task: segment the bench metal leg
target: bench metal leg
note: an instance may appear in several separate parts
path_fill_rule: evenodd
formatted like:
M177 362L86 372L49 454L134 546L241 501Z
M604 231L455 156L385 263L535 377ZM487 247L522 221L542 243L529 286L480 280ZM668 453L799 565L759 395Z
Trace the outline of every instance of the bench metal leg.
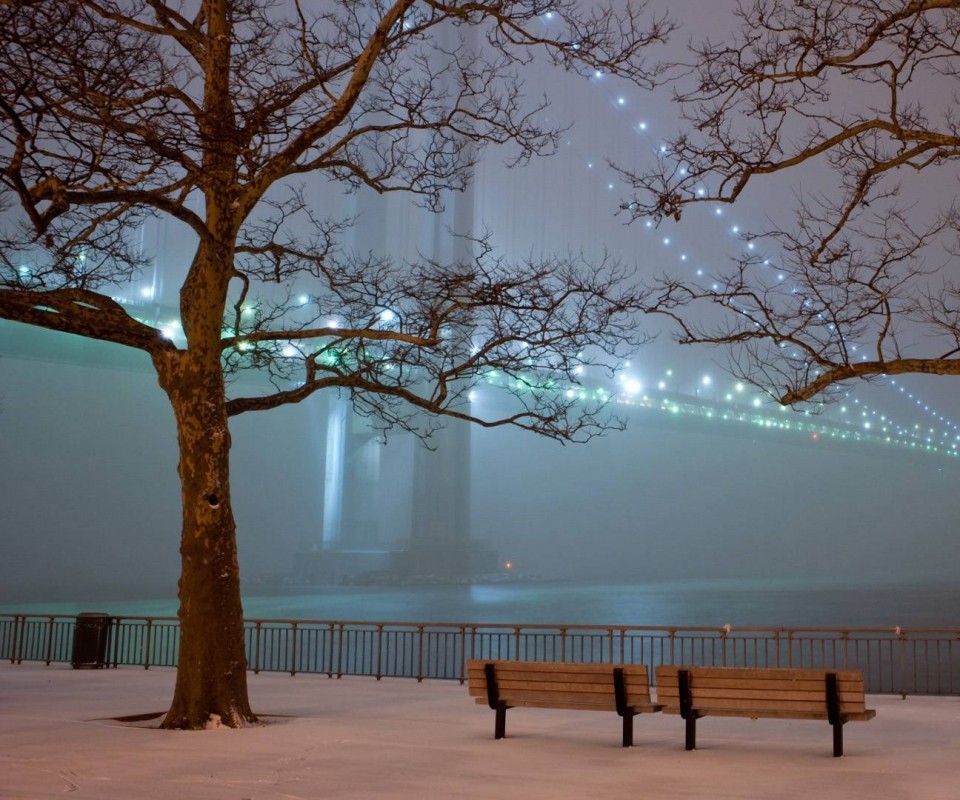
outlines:
M505 738L505 719L507 707L501 703L495 710L495 739L497 740Z
M692 714L685 719L685 750L690 751L696 749L696 723L697 717Z
M844 723L842 721L832 724L833 734L833 757L839 757L843 756L843 727Z
M634 715L631 713L627 713L623 715L623 736L622 743L623 747L629 747L633 746L633 719Z

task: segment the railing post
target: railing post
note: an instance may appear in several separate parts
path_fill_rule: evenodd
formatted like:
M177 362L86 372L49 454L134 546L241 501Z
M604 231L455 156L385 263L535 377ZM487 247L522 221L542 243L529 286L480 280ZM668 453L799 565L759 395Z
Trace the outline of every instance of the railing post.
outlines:
M906 686L906 638L904 633L899 625L895 629L899 642L899 671L901 691L901 699L905 700L907 695Z
M297 671L299 647L298 646L298 637L299 633L298 622L294 621L292 624L292 644L291 667L290 673L293 677Z
M465 683L466 677L466 638L466 626L461 625L459 630L460 636L460 658L459 681L462 686Z
M50 666L52 659L52 649L54 625L54 617L51 615L48 619L48 626L47 643L45 661L46 666Z
M561 656L560 661L565 664L567 660L567 630L565 627L561 627L560 631L561 649ZM519 646L519 629L517 629L518 633L518 637L517 658L520 659Z
M521 628L516 626L514 628L514 660L521 660L520 651L520 634ZM565 644L564 646L564 653L565 651Z
M260 656L261 634L261 622L257 621L255 624L254 641L254 674L259 674L260 668Z
M119 651L119 645L122 617L113 617L111 624L111 647L113 656L111 660L113 669L118 669Z
M26 617L18 615L14 617L14 645L11 654L11 663L22 664L22 659L23 641L25 637L25 621Z
M143 664L145 670L149 669L152 648L153 634L153 618L147 618L146 644L145 648Z
M423 677L423 653L424 625L417 625L418 647L417 681L422 683Z
M338 627L338 642L337 675L337 679L341 679L344 670L343 663L344 654L346 649L344 645L344 623L340 623Z
M376 678L379 682L382 677L382 665L383 643L383 636L384 632L382 624L377 624L377 631L378 644L377 651L377 657Z
M335 650L335 625L332 623L328 623L323 634L325 643L324 650L324 660L327 668L326 672L328 679L332 679L333 677Z

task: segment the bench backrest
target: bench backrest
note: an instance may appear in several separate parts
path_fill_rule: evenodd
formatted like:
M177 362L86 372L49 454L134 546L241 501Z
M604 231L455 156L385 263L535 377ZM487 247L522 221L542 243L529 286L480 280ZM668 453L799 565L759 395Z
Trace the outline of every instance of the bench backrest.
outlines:
M803 669L781 668L737 668L682 666L657 666L656 671L657 702L664 704L664 713L680 713L679 670L687 671L694 708L712 709L721 713L725 709L792 712L802 715L827 714L827 673L836 674L840 714L865 712L865 703L862 673L858 670Z
M469 693L480 703L487 702L486 664L493 664L499 699L509 706L532 706L566 708L586 708L617 711L614 677L614 669L622 669L626 701L627 706L641 706L650 704L649 668L645 665L598 664L584 664L475 659L467 662Z

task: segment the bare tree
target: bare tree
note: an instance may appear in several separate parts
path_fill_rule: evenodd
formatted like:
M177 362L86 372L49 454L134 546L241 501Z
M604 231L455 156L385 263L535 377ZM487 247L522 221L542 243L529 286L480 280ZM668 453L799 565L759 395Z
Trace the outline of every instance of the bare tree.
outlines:
M960 160L956 80L960 63L960 1L812 0L794 3L758 0L738 4L735 37L719 43L708 41L693 49L694 63L675 95L689 128L669 144L655 168L643 171L620 168L636 192L624 209L634 217L679 218L688 205L736 201L755 185L782 172L797 183L793 224L771 221L770 229L749 234L750 248L732 271L701 285L666 277L656 309L678 322L681 342L730 345L733 370L787 404L828 395L849 379L904 373L960 375L960 286L939 266L952 259L958 219L954 206L931 203L929 186ZM833 176L825 189L818 183L823 175Z
M670 33L665 18L641 23L639 6L581 7L573 0L442 2L435 0L283 0L18 0L0 5L0 153L6 214L0 249L0 317L147 351L176 416L183 507L180 657L176 690L164 727L201 728L212 713L233 727L255 719L247 698L241 602L228 466L230 416L295 403L323 389L346 391L358 409L389 425L419 427L424 416L447 415L490 426L510 424L561 440L583 440L605 428L607 418L568 400L556 384L576 381L576 367L594 361L612 364L639 340L633 313L642 301L618 265L573 259L507 264L482 237L471 258L451 263L395 263L382 257L349 255L338 243L343 224L341 210L312 208L296 179L313 175L347 186L412 193L438 208L446 191L462 189L485 143L512 145L516 162L553 150L559 133L542 123L543 101L527 102L518 73L539 50L567 71L605 70L646 85L657 75L645 65L642 50ZM110 292L138 275L145 261L134 245L137 228L150 216L167 216L188 231L197 245L179 294L185 347L131 316ZM464 393L494 369L507 376L517 407L502 419L483 419L472 413ZM249 368L269 374L270 390L253 396L232 396L225 376ZM480 46L470 47L465 32L475 30Z

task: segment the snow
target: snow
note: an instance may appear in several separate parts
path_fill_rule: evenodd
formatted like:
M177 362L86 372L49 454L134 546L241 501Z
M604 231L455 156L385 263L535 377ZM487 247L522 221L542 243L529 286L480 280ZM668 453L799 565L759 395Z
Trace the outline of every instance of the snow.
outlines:
M174 670L72 670L64 665L2 664L0 668L0 799L29 800L58 797L130 800L252 800L309 798L413 800L472 798L568 800L637 798L714 800L720 798L887 800L956 800L960 795L960 698L869 696L867 706L877 709L877 719L845 726L845 758L832 758L830 729L826 722L705 718L698 723L698 751L683 751L683 722L676 716L644 715L635 719L635 748L620 747L620 721L616 714L520 709L507 713L507 739L493 740L493 712L473 702L458 683L366 678L328 679L324 676L270 674L250 675L252 706L271 723L241 730L218 728L216 733L155 730L155 722L118 723L114 718L163 712L173 692Z

